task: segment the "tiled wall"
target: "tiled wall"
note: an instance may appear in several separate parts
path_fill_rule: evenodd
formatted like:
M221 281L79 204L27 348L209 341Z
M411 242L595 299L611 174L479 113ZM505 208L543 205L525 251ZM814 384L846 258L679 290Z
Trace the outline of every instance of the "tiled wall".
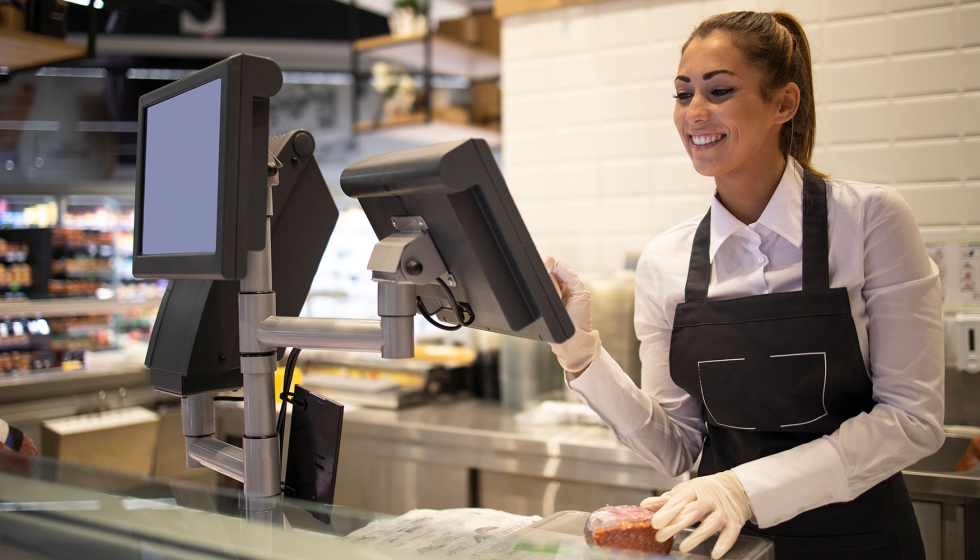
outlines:
M831 176L896 185L909 202L926 234L964 234L980 238L980 3L963 0L766 0L725 1L619 0L510 17L503 22L503 154L505 176L539 249L563 257L584 274L621 268L628 252L641 250L651 237L707 208L714 182L694 172L672 124L672 83L680 53L679 48L696 23L708 15L738 9L790 11L803 21L813 50L818 108L818 143L814 164Z

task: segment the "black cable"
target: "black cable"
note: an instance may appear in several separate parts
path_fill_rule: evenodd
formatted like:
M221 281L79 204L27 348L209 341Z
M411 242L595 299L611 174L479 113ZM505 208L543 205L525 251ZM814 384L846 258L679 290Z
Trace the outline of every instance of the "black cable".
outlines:
M457 302L452 292L447 284L440 278L435 279L443 288L451 302L452 306L449 309L453 311L458 322L458 325L447 325L433 321L432 316L442 310L448 308L442 307L430 313L425 306L421 296L417 296L416 306L419 311L428 322L437 328L448 331L454 331L459 329L463 326L468 326L473 323L475 316L470 305L464 302Z
M215 396L213 401L224 401L243 402L245 397L234 396Z
M284 437L284 433L286 413L286 406L292 393L288 393L292 383L292 378L296 363L301 350L300 348L293 348L287 358L284 374L282 390L279 396L281 400L281 404L277 421L277 432L279 437L280 457L282 457Z

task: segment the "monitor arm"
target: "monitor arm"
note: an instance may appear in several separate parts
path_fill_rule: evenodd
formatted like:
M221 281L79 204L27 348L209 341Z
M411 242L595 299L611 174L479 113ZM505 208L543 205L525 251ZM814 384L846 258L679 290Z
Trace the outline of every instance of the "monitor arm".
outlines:
M376 244L368 263L374 281L378 283L378 312L381 320L277 317L272 282L271 250L272 188L278 184L279 161L270 153L264 250L248 252L247 275L240 283L239 304L239 333L244 395L245 421L243 449L215 439L215 413L213 392L182 397L182 427L185 438L188 467L207 467L242 482L246 497L245 509L252 518L261 519L272 516L281 485L281 456L276 426L275 389L276 347L313 348L381 353L384 358L410 358L414 356L414 316L416 312L416 286L432 283L441 277L448 285L456 285L435 246L422 217L392 217L396 232Z

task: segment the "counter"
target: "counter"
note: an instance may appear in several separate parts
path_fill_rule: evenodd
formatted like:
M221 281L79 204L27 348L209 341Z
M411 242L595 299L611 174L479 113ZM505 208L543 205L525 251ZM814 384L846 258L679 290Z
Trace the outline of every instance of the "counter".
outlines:
M517 424L514 411L494 402L469 399L429 404L400 411L347 408L343 433L336 502L359 509L397 515L416 508L444 509L466 507L484 507L525 515L548 515L565 510L591 511L608 504L638 503L645 497L665 491L686 478L661 475L615 439L611 431L603 426L530 426ZM89 370L0 378L0 415L35 438L33 431L43 420L120 406L141 405L150 407L175 398L157 393L148 385L149 374L141 364L103 363ZM948 427L949 437L940 452L909 467L904 473L931 558L966 558L974 552L980 555L980 473L953 473L949 470L976 429ZM220 435L234 442L241 437L243 418L240 404L220 401L217 405ZM179 413L162 417L167 430L174 432L172 446L160 454L180 463ZM970 419L973 408L965 407L946 416ZM961 382L973 383L972 377Z
M415 508L489 507L523 515L547 515L564 510L593 510L611 503L639 503L643 498L664 492L689 477L671 477L655 472L648 464L616 440L611 431L603 426L523 426L514 421L515 412L495 402L465 400L421 406L404 410L349 409L345 413L337 488L336 502L356 508L399 514ZM232 437L242 434L242 414L237 403L218 402L219 429Z

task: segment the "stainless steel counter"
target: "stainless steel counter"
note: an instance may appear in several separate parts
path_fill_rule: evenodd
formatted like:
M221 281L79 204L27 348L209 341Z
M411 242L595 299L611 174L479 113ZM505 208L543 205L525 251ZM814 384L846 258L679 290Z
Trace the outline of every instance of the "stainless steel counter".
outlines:
M31 438L39 441L41 423L46 420L127 406L146 406L152 408L162 402L178 402L176 398L156 392L151 388L149 370L141 364L121 364L95 366L70 372L53 370L41 373L0 376L0 417L24 431Z
M635 454L618 442L608 428L601 426L525 426L515 422L515 411L487 401L470 400L432 404L401 411L358 409L346 412L337 489L337 504L399 515L412 508L490 507L520 514L550 515L556 511L571 509L590 511L608 504L638 503L646 496L668 490L686 477L668 477L658 473ZM951 468L979 428L950 427L946 444L938 453L909 467L904 474L916 508L929 559L964 559L980 550L980 517L980 472L954 473ZM240 432L242 414L237 407L222 406L222 425L232 433Z
M520 425L514 421L515 412L497 403L473 400L441 404L433 404L403 411L355 410L345 415L344 436L354 439L369 438L403 444L419 444L448 449L439 453L445 461L477 468L491 468L502 471L656 490L667 490L688 477L671 477L656 472L646 462L620 443L606 426L559 425L537 426Z
M612 503L637 503L644 498L670 489L688 476L670 477L659 473L615 439L611 431L603 426L524 426L514 420L515 412L491 401L466 400L431 404L400 411L352 409L345 412L337 490L337 504L400 515L413 508L489 507L526 515L546 515L566 509L591 510ZM240 404L223 402L218 403L220 429L230 435L241 434L242 420Z

